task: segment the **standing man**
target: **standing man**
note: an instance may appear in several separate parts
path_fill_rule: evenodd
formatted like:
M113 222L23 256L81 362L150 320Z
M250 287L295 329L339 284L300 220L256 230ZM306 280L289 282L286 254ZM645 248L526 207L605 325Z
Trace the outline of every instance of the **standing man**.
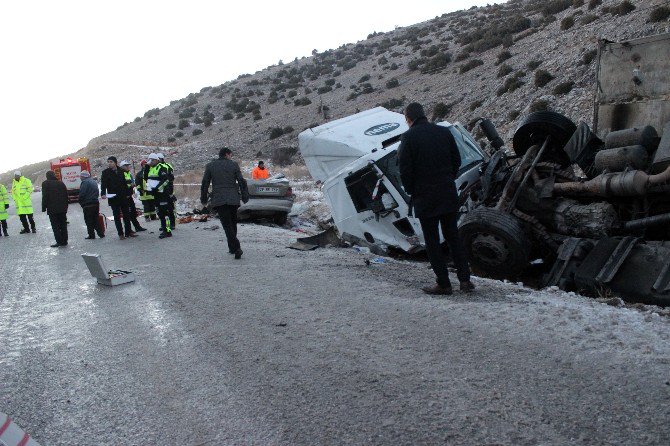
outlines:
M128 190L123 172L118 167L117 157L111 156L108 159L108 168L103 171L101 177L101 199L107 199L113 213L116 228L120 239L124 241L126 237L136 237L136 234L132 231L130 217L130 209L127 202Z
M410 128L402 137L399 151L399 167L403 186L406 192L411 195L411 200L416 216L420 222L424 236L427 253L433 270L437 277L437 286L421 288L426 293L432 295L448 295L452 293L446 258L442 251L439 232L440 227L448 245L457 270L461 291L469 292L474 290L474 286L470 280L470 268L458 232L457 224L459 204L455 182L461 163L460 154L454 138L449 129L428 122L423 107L417 103L411 103L405 110L406 121Z
M240 259L243 253L237 235L237 211L240 205L240 197L245 204L249 199L246 180L242 176L239 165L232 158L232 152L229 148L225 147L219 151L219 158L207 164L201 186L201 201L203 205L207 204L210 182L212 186L212 195L211 206L218 214L226 234L229 252L235 255L235 259Z
M98 224L99 208L99 190L97 182L92 179L89 171L83 170L80 174L81 182L78 200L82 208L87 229L88 235L87 239L95 239L96 232L101 239L106 236Z
M143 207L143 215L146 221L157 220L156 210L154 202L154 197L147 190L146 179L148 175L149 167L146 160L141 160L141 168L135 178L135 183L138 190Z
M119 163L119 166L123 172L124 177L128 190L127 200L130 213L130 220L135 229L136 232L146 231L146 229L141 226L137 218L137 211L134 199L135 180L130 170L130 162L124 160Z
M269 171L265 168L264 161L260 160L262 161L259 161L257 167L255 167L252 171L252 179L255 180L265 180L269 178Z
M31 198L33 191L33 186L31 181L22 175L20 171L15 171L12 185L11 194L16 206L17 214L22 222L23 228L20 232L20 234L25 234L30 233L32 228L32 233L36 233L36 228L33 216L33 210ZM30 229L28 225L30 222Z
M154 197L159 218L161 222L161 233L158 238L162 239L172 237L172 226L170 211L171 195L170 188L172 177L168 168L165 163L161 163L157 154L151 153L148 158L150 167L147 179L147 185L148 189Z
M4 231L4 236L7 237L9 236L7 223L8 215L7 209L9 208L9 196L6 187L2 184L0 184L0 236L2 236Z
M173 231L176 227L176 219L175 208L176 198L174 195L174 170L173 166L169 163L165 161L165 157L163 153L156 153L159 158L159 162L164 165L168 172L170 178L168 188L167 186L167 191L170 195L169 208L169 215L171 227Z
M67 217L67 212L69 201L67 187L63 182L58 179L53 171L46 171L46 180L42 184L42 212L47 212L49 217L56 242L50 247L54 248L67 246L68 242Z

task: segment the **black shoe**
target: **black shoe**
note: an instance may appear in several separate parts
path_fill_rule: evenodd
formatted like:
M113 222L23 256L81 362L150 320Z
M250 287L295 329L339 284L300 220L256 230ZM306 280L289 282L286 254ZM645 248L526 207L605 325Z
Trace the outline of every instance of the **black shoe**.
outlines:
M170 232L163 232L159 235L159 239L162 239L172 237L172 233Z
M138 227L140 228L136 228L136 232L142 232L147 230L147 229L143 227Z
M235 254L234 258L237 260L241 259L242 255L243 255L243 251L240 249L239 249L233 254Z
M235 254L236 254L236 251L230 250L229 249L229 254L232 254L230 255Z
M460 290L463 292L467 293L474 292L475 288L474 284L469 280L464 282L460 282Z
M37 228L32 228L32 232L33 234L37 232L36 229Z
M126 238L131 238L138 237L138 235L134 232L130 232L130 233L125 235Z
M423 286L422 291L427 294L436 296L445 295L450 295L454 292L453 291L451 286L445 287L443 287L439 285L439 284L432 287L424 287Z
M89 236L84 238L86 239L84 240L93 240L97 237L93 236Z
M20 232L20 234L26 234L30 233L30 231L25 229L22 229Z
M63 243L58 246L62 247L67 247L68 245L67 241L66 243Z
M52 248L57 248L61 246L61 245L57 243L50 246Z

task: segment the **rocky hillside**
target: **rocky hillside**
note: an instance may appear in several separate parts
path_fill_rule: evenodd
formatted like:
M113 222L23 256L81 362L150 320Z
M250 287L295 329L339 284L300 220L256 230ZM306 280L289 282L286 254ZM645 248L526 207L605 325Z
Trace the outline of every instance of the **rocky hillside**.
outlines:
M505 138L509 136L520 116L532 110L552 108L576 120L592 121L596 39L625 40L669 31L670 4L663 0L511 0L506 3L447 14L419 24L385 33L372 33L366 40L270 67L217 86L208 86L165 107L153 109L110 132L95 138L79 153L91 157L98 167L109 154L137 160L160 146L181 172L200 168L223 144L233 148L239 159L270 158L277 148L296 148L298 133L306 128L379 105L398 111L410 101L424 102L432 118L464 122L480 116L491 117Z

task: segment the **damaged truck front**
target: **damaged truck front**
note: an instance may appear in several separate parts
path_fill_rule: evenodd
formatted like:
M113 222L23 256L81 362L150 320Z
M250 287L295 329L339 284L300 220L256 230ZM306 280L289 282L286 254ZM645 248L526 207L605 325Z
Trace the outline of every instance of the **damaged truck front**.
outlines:
M411 253L424 249L424 242L419 221L410 213L409 198L401 184L397 160L397 152L402 134L408 129L404 115L378 107L301 132L299 136L300 151L313 178L323 183L324 195L331 209L335 225L342 238L383 249L394 248ZM464 127L459 124L440 123L450 129L456 140L461 154L462 162L457 181L458 189L464 199L468 197L468 191L478 183L480 172L479 166L488 158Z
M558 113L546 111L534 113L522 119L513 138L514 155L500 147L482 167L481 187L470 194L474 209L462 218L459 228L474 267L480 272L493 277L513 279L528 273L530 262L546 264L544 285L598 295L616 294L629 301L670 305L670 200L670 58L670 34L619 43L600 41L599 49L594 129L582 122L578 125ZM495 130L482 128L490 140L496 140Z

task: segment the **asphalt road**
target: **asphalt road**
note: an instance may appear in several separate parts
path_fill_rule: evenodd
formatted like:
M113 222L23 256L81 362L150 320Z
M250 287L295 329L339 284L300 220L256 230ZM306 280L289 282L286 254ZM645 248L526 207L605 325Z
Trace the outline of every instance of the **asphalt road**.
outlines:
M17 217L9 217L11 237L0 239L0 408L44 445L167 445L464 444L555 445L578 444L670 445L670 322L656 315L608 306L558 292L533 292L516 285L476 279L478 294L438 300L421 295L417 288L433 280L425 264L397 262L364 265L369 256L350 249L324 249L306 253L285 249L296 233L245 224L240 230L245 257L239 262L227 254L222 231L203 230L217 222L180 225L171 239L160 241L147 231L135 240L118 241L113 230L105 240L87 241L79 208L75 204L70 212L70 247L49 249L53 239L45 215L39 213L37 235L20 235ZM137 283L111 289L94 284L80 256L82 252L100 253L110 268L125 268L137 273Z

